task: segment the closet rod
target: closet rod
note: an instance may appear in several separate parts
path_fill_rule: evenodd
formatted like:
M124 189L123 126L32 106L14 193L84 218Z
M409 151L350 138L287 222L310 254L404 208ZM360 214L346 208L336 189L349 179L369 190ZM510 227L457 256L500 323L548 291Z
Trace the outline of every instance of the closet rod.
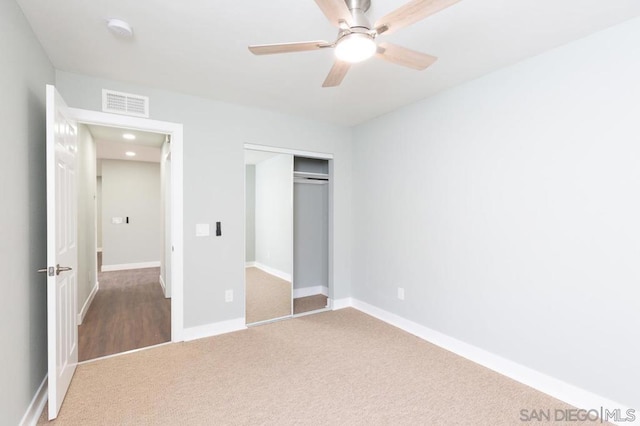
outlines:
M328 184L328 180L326 179L317 179L299 178L295 177L297 178L294 178L294 183L307 184L312 184L321 185Z
M330 178L328 177L330 176L326 173L305 172L300 171L294 171L294 177L305 178L326 179Z

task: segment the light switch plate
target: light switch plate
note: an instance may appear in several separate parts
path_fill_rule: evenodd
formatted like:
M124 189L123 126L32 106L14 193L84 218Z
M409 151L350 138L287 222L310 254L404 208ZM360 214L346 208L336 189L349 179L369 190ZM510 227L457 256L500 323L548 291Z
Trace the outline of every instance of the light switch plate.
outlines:
M208 224L196 224L196 236L209 236L210 234L210 225Z
M405 300L405 292L404 288L398 287L397 292L397 298L400 300Z
M113 224L122 224L123 222L123 218L121 217L112 217L111 222Z

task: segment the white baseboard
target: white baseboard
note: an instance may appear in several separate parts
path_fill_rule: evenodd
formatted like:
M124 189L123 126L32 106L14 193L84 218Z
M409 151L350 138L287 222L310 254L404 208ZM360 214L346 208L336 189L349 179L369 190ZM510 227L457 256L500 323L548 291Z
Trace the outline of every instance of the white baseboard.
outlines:
M334 310L338 310L353 306L353 299L349 297L345 298L332 300L331 304L331 308Z
M254 262L254 267L255 267L269 274L277 277L289 282L291 282L291 274L287 273L265 265L258 262Z
M45 376L40 386L36 392L33 398L19 424L19 426L34 426L36 425L41 414L48 399L48 395L47 376Z
M248 261L250 262L245 262L245 267L247 268L251 267L255 267L256 266L256 262L254 261Z
M159 282L162 288L163 293L166 297L166 286L163 278L162 275L159 275Z
M115 271L137 269L160 267L162 262L158 261L151 261L149 262L145 262L122 264L102 265L101 270L103 272Z
M245 317L219 322L195 327L185 328L182 335L184 341L188 341L197 339L204 338L227 333L246 329Z
M334 302L334 310L337 301L344 305L350 301L352 307L429 342L501 374L535 389L578 408L587 410L604 408L612 410L620 408L623 415L630 408L623 405L527 367L461 341L356 299L340 299Z
M95 286L92 289L90 293L82 307L81 311L77 315L77 324L80 325L82 324L88 310L93 300L99 289L99 282L96 282Z
M293 293L293 298L299 298L304 297L321 294L327 296L328 296L328 287L324 286L314 286L312 287L294 288Z

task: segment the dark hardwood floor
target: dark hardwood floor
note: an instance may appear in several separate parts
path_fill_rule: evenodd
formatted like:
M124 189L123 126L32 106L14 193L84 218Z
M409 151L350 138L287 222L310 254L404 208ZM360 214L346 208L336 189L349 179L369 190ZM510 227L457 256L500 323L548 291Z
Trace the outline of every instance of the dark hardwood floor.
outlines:
M165 298L159 280L160 268L147 268L143 269L99 273L99 289L78 331L79 348L79 362L170 341L171 337L171 323L170 300Z

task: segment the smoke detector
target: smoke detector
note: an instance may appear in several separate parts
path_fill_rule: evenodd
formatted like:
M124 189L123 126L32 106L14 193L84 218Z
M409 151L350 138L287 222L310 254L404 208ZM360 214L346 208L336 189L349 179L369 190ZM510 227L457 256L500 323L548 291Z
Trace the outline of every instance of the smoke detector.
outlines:
M107 22L107 28L115 35L122 38L131 38L133 35L133 30L131 26L126 22L122 20L116 19L109 19Z

